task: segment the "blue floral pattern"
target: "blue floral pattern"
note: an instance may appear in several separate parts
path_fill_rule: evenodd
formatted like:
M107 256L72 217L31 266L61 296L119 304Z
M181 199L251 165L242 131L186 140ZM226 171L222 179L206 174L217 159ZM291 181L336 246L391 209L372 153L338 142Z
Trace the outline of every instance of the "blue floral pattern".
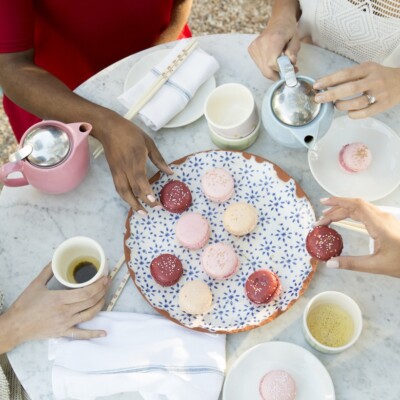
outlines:
M165 210L153 210L145 220L133 214L130 218L130 235L125 243L131 254L128 265L134 273L136 285L151 305L157 309L166 311L173 320L190 328L200 328L213 332L232 333L253 328L273 319L295 302L307 286L315 269L305 247L306 236L315 221L314 211L306 196L298 197L296 193L297 185L293 179L284 180L280 179L273 163L253 156L245 157L241 152L217 151L209 151L188 156L182 164L171 165L174 171L173 178L163 174L153 185L154 192L159 193L164 185L171 179L183 180L192 191L193 202L189 210L199 212L209 221L212 230L209 244L223 241L231 244L240 258L240 267L238 272L228 280L220 281L211 278L203 271L200 260L202 249L194 251L183 248L176 240L174 230L179 215L170 213ZM269 268L279 276L283 291L277 300L267 305L257 306L251 303L245 295L244 286L247 278L251 273L260 268ZM201 316L189 315L181 310L178 303L179 292L184 282L200 279L208 284L213 294L213 307L209 313ZM253 205L258 211L259 221L255 231L248 235L238 238L228 233L223 227L222 216L228 204L244 201ZM231 173L235 182L235 194L228 202L221 204L211 202L201 192L201 177L207 171L216 167L223 167ZM161 287L152 278L150 272L150 262L161 253L173 253L182 261L184 271L183 276L177 284L171 287Z

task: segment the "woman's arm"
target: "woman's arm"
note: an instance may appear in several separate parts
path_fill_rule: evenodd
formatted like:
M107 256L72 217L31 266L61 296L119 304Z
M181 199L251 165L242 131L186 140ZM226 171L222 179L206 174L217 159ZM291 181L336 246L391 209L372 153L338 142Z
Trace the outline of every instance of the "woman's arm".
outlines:
M179 36L188 20L192 6L193 0L175 0L174 2L169 25L163 33L160 36L155 44L159 44L168 42L176 40Z
M33 50L21 52L0 54L0 85L7 96L21 107L43 119L53 119L62 121L66 123L80 121L88 122L93 126L92 135L101 141L104 147L105 153L114 181L116 189L122 198L135 210L145 216L146 212L140 202L146 203L152 206L157 205L153 200L154 194L148 182L146 171L146 163L148 156L158 168L167 173L171 172L151 138L144 133L140 128L111 110L88 101L74 93L58 79L43 69L35 65L33 61Z
M46 285L53 275L50 263L42 271L31 283L5 313L0 316L0 354L8 352L20 344L29 340L47 339L47 338L64 336L79 339L85 339L105 336L107 332L99 330L86 330L78 328L75 325L91 319L101 310L104 304L104 300L109 284L109 278L105 277L86 287L72 290L49 290Z
M294 65L297 61L297 54L300 48L300 41L297 32L297 22L301 14L300 6L298 0L276 0L273 6L271 16L265 29L250 45L248 50L254 61L265 77L275 80L279 79L277 59L282 53L286 54Z

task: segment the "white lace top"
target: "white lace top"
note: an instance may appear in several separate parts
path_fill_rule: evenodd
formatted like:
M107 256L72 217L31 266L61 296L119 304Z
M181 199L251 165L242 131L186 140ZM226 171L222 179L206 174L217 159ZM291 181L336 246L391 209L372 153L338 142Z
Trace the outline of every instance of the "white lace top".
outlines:
M400 0L299 0L302 11L299 27L301 36L311 36L312 41L317 45L335 52L357 62L374 61L390 67L400 67Z

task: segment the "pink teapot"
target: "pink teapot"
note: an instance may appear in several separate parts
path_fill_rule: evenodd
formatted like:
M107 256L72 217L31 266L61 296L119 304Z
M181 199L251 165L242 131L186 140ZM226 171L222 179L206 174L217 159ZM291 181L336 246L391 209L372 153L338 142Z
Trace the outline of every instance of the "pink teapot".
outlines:
M67 192L78 186L86 176L89 165L89 153L88 136L93 126L87 123L75 123L65 124L58 121L47 120L38 123L29 128L22 137L19 150L10 156L10 162L0 167L0 180L5 186L16 187L30 184L39 190L47 193L56 194ZM8 177L13 172L20 172L23 177Z

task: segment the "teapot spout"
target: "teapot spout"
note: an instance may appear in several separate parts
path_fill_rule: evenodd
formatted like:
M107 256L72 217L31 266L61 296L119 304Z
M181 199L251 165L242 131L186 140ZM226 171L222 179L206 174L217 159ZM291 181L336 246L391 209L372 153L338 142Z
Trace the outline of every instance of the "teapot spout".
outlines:
M87 138L90 133L92 129L92 125L88 123L84 122L81 122L77 123L71 123L67 125L71 128L72 135L75 143L78 145L84 140L87 139Z

